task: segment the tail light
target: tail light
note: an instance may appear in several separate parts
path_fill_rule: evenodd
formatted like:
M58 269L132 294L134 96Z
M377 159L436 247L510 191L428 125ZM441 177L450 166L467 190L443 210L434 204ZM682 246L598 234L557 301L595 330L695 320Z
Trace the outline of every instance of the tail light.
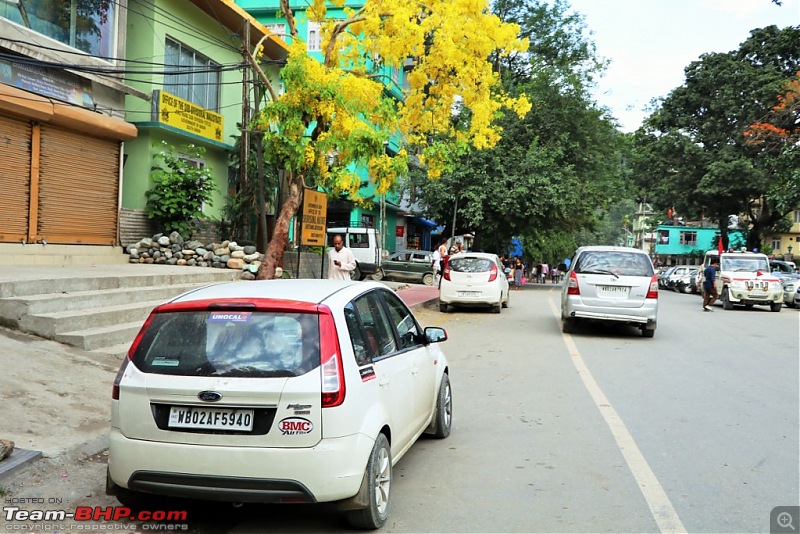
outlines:
M650 284L649 289L646 296L647 299L658 299L658 279L657 275L654 275L651 280Z
M580 292L577 275L574 271L572 271L569 278L568 283L568 292L567 290L568 295L580 295Z
M490 270L489 282L493 281L497 278L498 274L498 270L497 265L493 264Z
M153 310L138 333L128 351L127 355L123 360L114 381L112 388L112 400L119 400L120 390L120 382L128 365L132 360L135 353L142 340L145 333L156 316L157 311Z
M443 261L444 262L443 269L443 278L446 280L450 281L450 273L449 258L445 257Z
M339 406L345 401L345 386L341 351L334 321L331 311L325 306L320 306L320 344L322 377L321 392L321 404L322 408Z

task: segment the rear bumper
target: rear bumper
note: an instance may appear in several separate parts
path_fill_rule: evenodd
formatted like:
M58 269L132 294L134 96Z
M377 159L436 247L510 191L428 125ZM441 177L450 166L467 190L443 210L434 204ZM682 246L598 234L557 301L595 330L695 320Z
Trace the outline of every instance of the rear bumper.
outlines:
M657 322L657 304L653 304L649 302L640 308L620 308L587 306L580 304L576 304L570 305L564 315L566 317L597 320L639 324L654 328Z
M154 442L126 438L117 428L112 428L109 439L109 477L114 484L133 490L171 496L222 501L246 502L327 502L350 498L358 492L374 440L362 434L333 439L325 439L312 448L287 448L227 447Z

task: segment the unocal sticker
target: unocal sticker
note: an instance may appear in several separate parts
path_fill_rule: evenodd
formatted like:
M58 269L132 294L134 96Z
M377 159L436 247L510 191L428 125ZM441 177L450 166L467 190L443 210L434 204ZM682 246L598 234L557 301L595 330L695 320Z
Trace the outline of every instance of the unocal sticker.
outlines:
M287 418L281 420L278 425L279 429L283 435L298 435L310 433L313 429L313 423L305 418L295 417Z
M208 321L211 322L249 322L253 312L211 312Z

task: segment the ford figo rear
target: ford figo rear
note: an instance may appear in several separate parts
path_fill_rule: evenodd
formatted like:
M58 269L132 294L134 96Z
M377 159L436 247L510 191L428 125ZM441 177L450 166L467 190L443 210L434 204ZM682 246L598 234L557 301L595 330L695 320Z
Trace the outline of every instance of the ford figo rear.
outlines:
M443 328L423 328L397 295L380 283L324 280L275 280L214 285L183 295L155 309L136 338L114 382L107 490L124 504L143 507L148 497L158 495L238 502L338 502L354 527L380 528L389 514L393 466L424 431L442 439L450 434L452 410L448 363L437 343L447 339Z
M574 332L576 322L589 320L630 324L640 328L643 337L653 337L657 326L658 300L658 280L649 256L642 250L624 247L588 246L579 248L573 257L562 288L561 301L562 330L566 333Z

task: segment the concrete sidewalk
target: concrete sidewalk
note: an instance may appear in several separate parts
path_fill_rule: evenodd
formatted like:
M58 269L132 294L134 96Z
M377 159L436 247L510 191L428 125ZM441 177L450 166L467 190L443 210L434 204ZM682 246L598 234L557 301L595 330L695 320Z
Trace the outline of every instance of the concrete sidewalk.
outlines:
M70 346L0 327L0 352L2 359L0 377L0 438L15 441L15 449L10 457L0 461L0 483L41 456L52 458L77 452L92 455L106 449L110 416L111 388L122 357L87 352ZM81 267L0 267L0 280L42 280L80 276L118 276L122 273L142 274L141 266L112 265ZM391 282L381 282L394 290L413 309L438 298L438 288ZM174 267L183 271L196 268Z

